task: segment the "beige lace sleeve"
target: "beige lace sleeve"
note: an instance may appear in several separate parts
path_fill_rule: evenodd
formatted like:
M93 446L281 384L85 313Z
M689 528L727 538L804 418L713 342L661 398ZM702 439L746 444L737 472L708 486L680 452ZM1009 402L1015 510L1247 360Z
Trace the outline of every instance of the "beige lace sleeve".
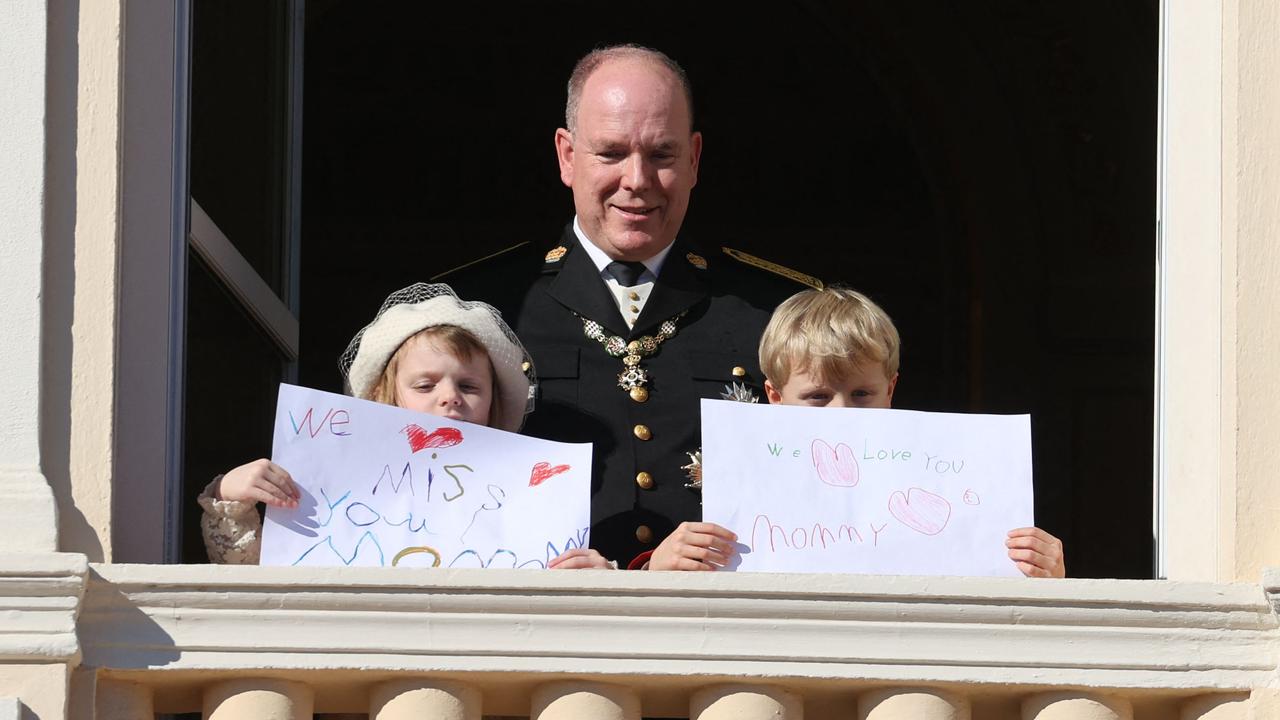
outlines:
M261 550L261 520L254 503L216 499L215 491L223 476L219 475L200 494L198 501L203 510L201 526L205 547L211 562L221 564L258 564Z

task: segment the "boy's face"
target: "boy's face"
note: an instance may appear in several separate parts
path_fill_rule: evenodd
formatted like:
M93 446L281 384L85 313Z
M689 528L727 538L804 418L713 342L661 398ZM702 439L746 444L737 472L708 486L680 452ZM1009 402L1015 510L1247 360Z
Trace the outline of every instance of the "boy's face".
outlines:
M842 380L829 380L811 375L806 368L794 370L785 384L776 388L769 379L765 381L766 394L770 404L833 407L890 408L893 393L898 377L896 372L892 378L886 377L883 366L873 363L858 365L854 372Z

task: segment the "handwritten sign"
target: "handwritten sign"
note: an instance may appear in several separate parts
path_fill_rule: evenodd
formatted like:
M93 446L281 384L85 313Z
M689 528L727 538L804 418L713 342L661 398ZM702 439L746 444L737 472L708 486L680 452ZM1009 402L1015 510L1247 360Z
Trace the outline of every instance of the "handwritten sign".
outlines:
M329 565L539 568L565 550L589 545L591 445L551 442L335 394L282 384L278 399L272 460L288 470L303 492L298 509L268 508L263 533L262 565Z
M733 530L739 538L739 570L946 575L1021 575L1007 556L1006 531L1033 524L1032 472L1029 417L934 413L879 409L843 409L751 404L703 399L703 518Z

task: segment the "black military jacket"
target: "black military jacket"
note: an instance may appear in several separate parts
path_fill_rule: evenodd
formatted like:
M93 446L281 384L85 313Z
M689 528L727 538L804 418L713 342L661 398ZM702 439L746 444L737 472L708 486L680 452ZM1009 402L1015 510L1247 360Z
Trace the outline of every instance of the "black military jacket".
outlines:
M682 521L701 519L700 491L686 487L690 454L700 450L700 398L720 398L732 383L743 384L764 403L763 379L758 363L758 342L774 307L804 285L732 258L720 249L697 248L677 239L633 329L629 329L594 263L580 245L570 225L557 246L524 245L440 277L467 300L483 300L497 306L531 354L538 383L535 407L522 432L549 440L594 443L591 546L624 566L642 551L651 550ZM656 335L662 322L680 315L675 333L639 364L648 375L648 397L641 403L618 385L624 361L607 353L600 342L585 335L582 317L600 322L606 333L629 340Z

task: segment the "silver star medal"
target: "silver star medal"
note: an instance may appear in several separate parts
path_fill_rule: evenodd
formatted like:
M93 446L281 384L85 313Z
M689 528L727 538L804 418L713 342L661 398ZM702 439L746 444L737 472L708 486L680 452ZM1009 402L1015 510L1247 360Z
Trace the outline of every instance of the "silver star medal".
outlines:
M725 400L749 403L758 403L759 398L752 389L743 383L734 382L725 385L725 391L720 394L721 398ZM702 489L702 449L696 451L686 453L692 462L681 467L685 472L690 481L684 486L693 489Z
M749 403L758 403L758 397L752 389L743 383L734 382L725 385L725 391L720 394L720 397L725 400Z
M686 488L695 489L701 489L702 485L702 452L700 448L699 450L686 453L692 462L680 468L686 472L689 481L685 485Z

